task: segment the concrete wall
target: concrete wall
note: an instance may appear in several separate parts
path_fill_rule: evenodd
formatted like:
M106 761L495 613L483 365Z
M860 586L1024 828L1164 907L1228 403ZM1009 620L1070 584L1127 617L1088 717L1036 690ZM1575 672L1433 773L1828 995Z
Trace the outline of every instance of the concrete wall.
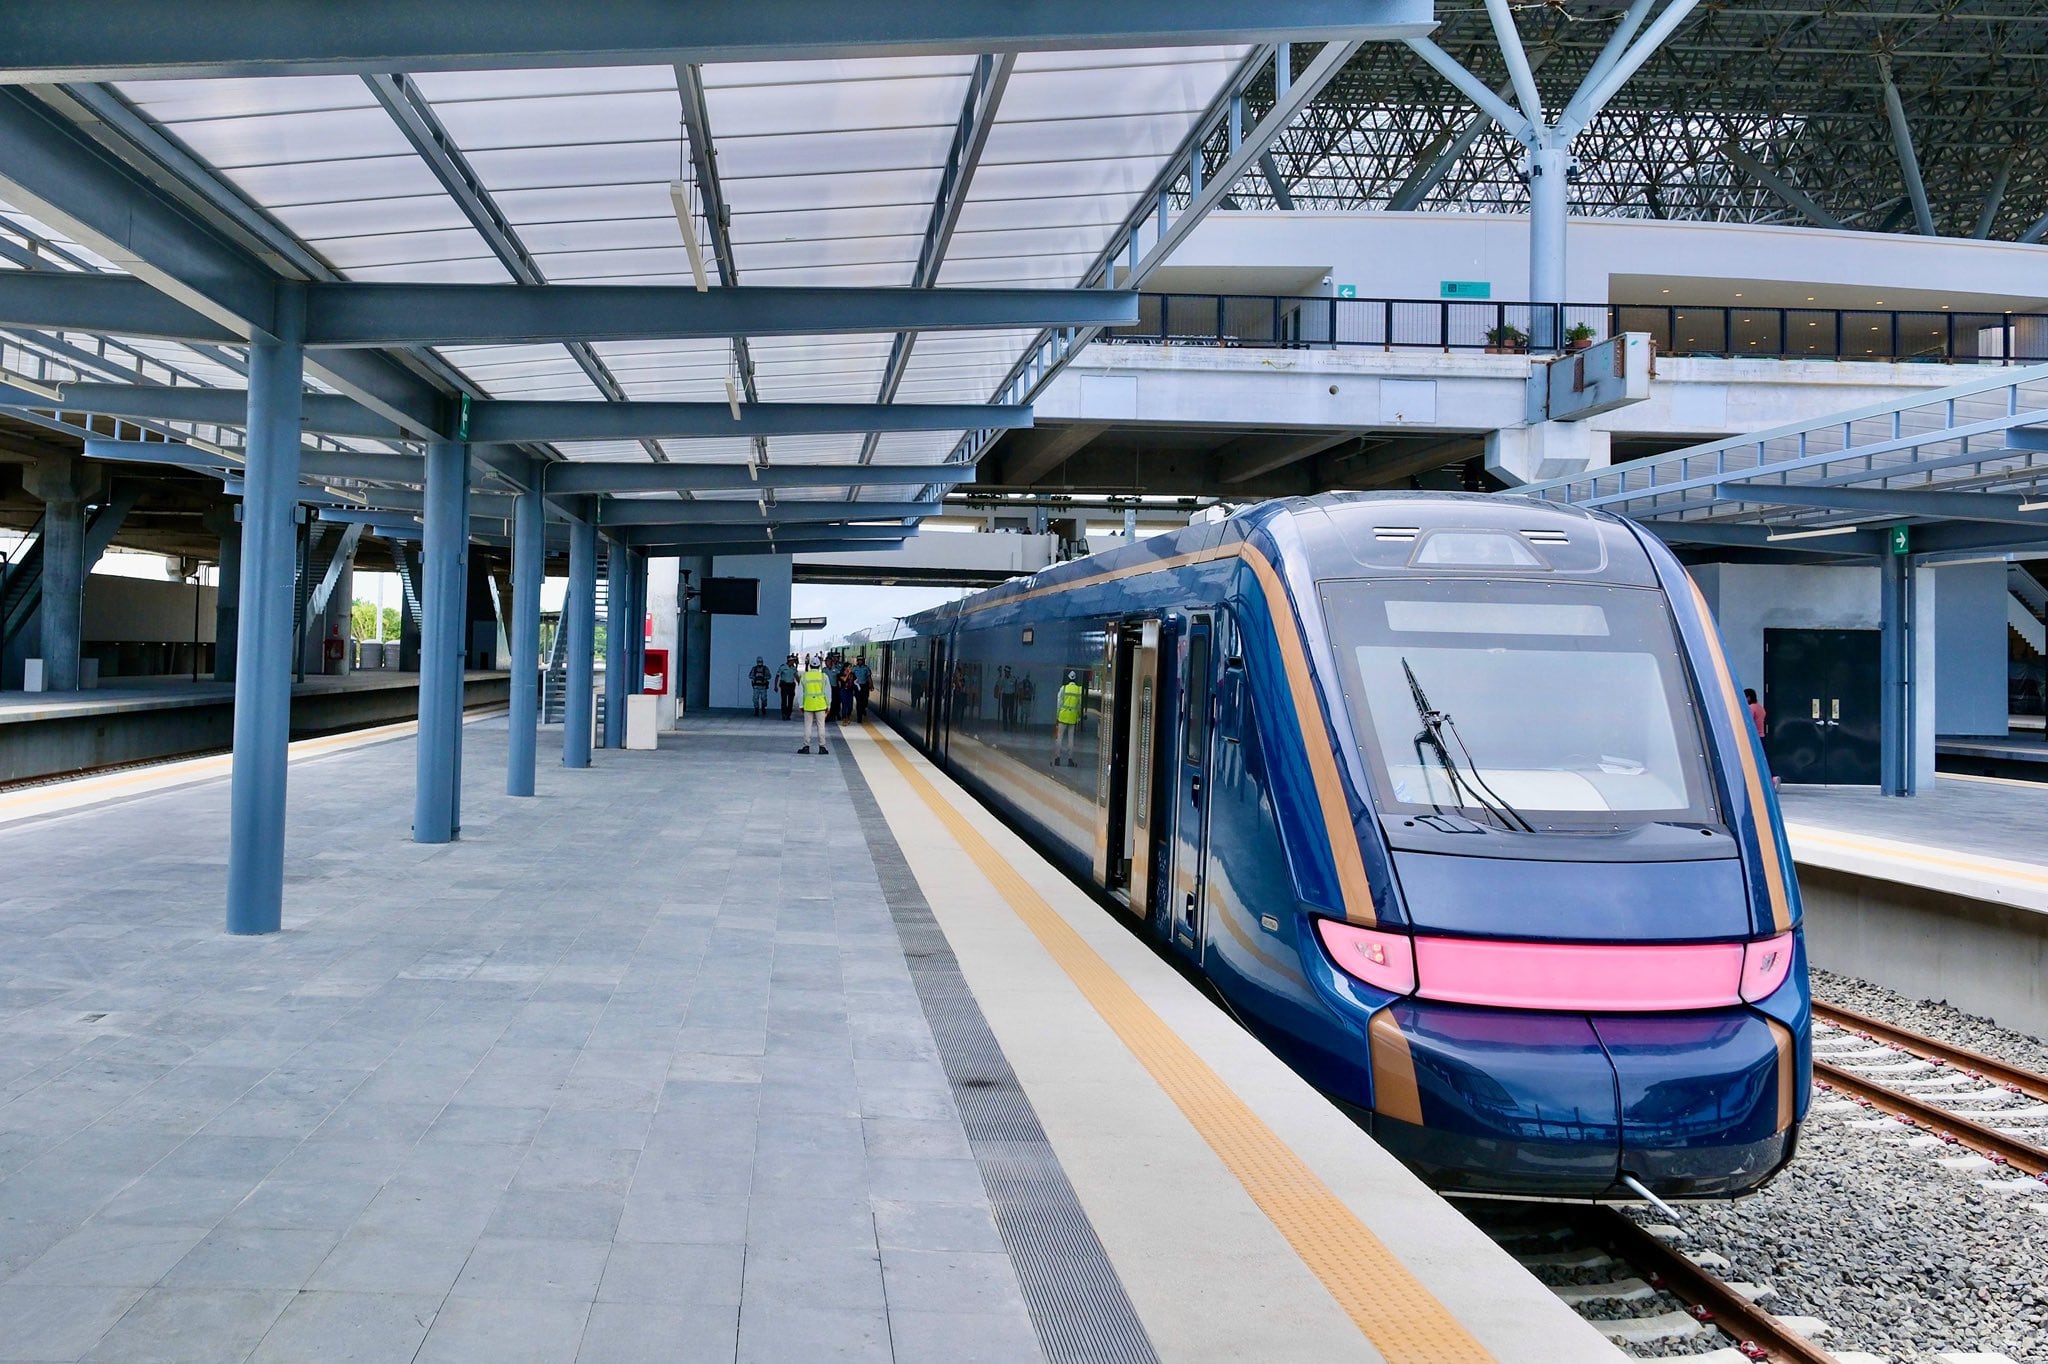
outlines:
M1998 562L1943 565L1934 571L1938 628L1935 722L1937 732L1944 735L2005 735L2008 727L2006 673L2008 649L2006 563Z
M1574 302L1602 303L1610 300L1610 282L1628 277L1785 281L1853 291L1864 307L1873 288L1906 293L1890 306L1919 307L1911 291L1937 290L1969 298L1968 307L1984 307L1995 297L2022 311L2039 306L2048 272L2048 246L1783 226L1573 218L1567 233L1567 297ZM1326 292L1351 284L1361 298L1438 298L1441 281L1488 282L1495 300L1516 301L1529 297L1527 217L1487 213L1213 212L1176 251L1158 288L1209 288L1191 276L1204 269L1287 269L1331 280ZM1716 302L1719 296L1683 298L1674 289L1673 302Z
M774 668L789 651L792 590L792 558L786 555L718 556L713 562L714 577L749 577L759 579L758 614L750 617L725 615L711 616L709 672L709 703L713 708L751 707L752 695L746 676L757 654Z
M212 644L216 635L216 589L209 587L195 588L189 583L90 573L85 584L82 640L87 643L144 643L189 642L195 639L195 590L198 595L197 641Z

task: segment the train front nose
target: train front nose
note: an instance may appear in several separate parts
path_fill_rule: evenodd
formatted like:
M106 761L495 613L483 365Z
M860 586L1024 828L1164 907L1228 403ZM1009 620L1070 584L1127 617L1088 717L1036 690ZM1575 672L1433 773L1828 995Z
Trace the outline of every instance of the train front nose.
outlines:
M1381 1010L1371 1026L1376 1138L1441 1190L1588 1197L1627 1195L1624 1174L1667 1196L1726 1196L1756 1186L1790 1155L1795 1062L1785 1030L1746 1008L1656 1016L1508 1012L1410 999Z

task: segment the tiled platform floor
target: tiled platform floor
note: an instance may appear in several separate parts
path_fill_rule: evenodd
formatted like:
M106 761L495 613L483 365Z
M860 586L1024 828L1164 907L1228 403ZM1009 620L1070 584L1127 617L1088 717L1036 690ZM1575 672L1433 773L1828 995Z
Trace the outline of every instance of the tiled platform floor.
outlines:
M1886 797L1869 788L1782 787L1778 795L1784 817L1789 823L1916 844L1953 853L1968 853L2048 866L2048 848L2044 848L2043 835L2048 829L2048 786L1943 776L1937 778L1932 788L1910 798Z
M539 799L500 796L504 731L497 721L470 727L462 843L430 849L406 841L413 748L398 741L293 766L286 931L261 940L221 934L227 787L221 781L0 828L0 1360L163 1360L1011 1360L1040 1353L835 759L796 756L792 724L712 721L659 753L600 753L594 772L563 772L544 736Z

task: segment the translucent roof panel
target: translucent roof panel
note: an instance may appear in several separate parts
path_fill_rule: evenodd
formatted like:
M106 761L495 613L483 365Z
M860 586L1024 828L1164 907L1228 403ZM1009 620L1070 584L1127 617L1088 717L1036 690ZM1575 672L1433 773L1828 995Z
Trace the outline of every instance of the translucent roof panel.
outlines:
M345 278L366 281L505 282L511 278L362 80L353 76L122 83L121 93L305 242Z
M1024 54L1017 59L939 279L940 284L996 286L1075 285L1152 183L1250 51L1237 46L1190 49Z
M439 353L493 397L538 400L596 400L604 396L564 346L532 343L528 345L445 347Z
M123 83L121 93L350 281L505 282L525 275L520 259L498 257L471 214L495 211L516 239L516 248L546 282L684 285L694 278L669 186L693 178L676 69L666 66L420 73L407 78L490 202L465 209L361 77L334 76ZM911 284L976 65L973 55L711 64L700 69L734 269L745 285L900 286ZM1071 287L1082 279L1249 53L1234 47L1024 54L1016 58L938 275L939 285ZM762 402L872 402L880 391L895 337L888 333L751 337L754 385ZM737 373L729 340L602 342L589 349L630 400L721 403ZM1034 328L919 335L897 395L904 402L987 402L1037 335ZM592 401L603 395L573 350L558 343L450 346L439 354L491 396ZM853 462L868 441L858 434L771 438L770 461ZM873 443L877 461L926 461L945 455L960 432L885 433ZM741 437L663 442L670 459L744 460L756 446ZM647 458L639 442L589 442L562 448L572 458Z

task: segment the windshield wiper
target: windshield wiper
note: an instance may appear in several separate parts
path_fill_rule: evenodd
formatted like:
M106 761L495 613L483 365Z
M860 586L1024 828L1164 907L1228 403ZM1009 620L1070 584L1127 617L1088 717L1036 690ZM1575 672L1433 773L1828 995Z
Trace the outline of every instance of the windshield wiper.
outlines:
M1422 754L1425 741L1435 753L1461 808L1472 806L1484 810L1507 828L1534 833L1534 825L1504 800L1484 781L1450 715L1432 707L1407 660L1403 657L1401 662L1415 708L1423 726L1413 741L1419 764L1426 769ZM1444 737L1447 730L1464 756L1463 767L1453 756Z

